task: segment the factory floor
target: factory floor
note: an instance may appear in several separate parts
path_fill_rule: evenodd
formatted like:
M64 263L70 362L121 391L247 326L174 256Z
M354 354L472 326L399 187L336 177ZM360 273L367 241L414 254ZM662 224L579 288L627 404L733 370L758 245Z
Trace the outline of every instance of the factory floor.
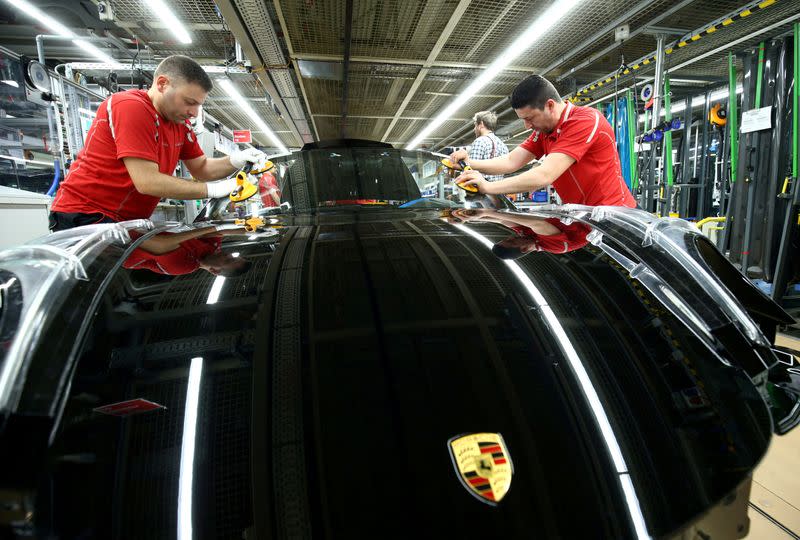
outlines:
M800 426L784 436L775 436L763 461L756 469L752 485L749 511L750 527L748 539L769 540L800 539L800 475L796 473L800 457ZM796 356L800 359L800 339L779 335L775 345L787 347L797 351Z

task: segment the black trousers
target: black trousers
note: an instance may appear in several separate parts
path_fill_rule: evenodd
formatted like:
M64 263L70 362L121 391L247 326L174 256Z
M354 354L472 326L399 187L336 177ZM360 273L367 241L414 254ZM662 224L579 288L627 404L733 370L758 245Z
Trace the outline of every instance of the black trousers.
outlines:
M89 214L83 213L74 213L50 212L49 217L49 229L53 232L70 229L81 226L102 223L114 223L114 220L100 213L93 213Z

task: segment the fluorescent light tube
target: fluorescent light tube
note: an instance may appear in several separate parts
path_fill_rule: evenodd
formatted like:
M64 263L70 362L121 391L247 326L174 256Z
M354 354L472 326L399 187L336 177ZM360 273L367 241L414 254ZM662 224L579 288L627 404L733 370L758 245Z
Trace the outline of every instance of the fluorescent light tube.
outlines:
M26 0L6 0L6 2L20 10L40 24L44 26L56 35L67 37L76 38L73 42L74 44L103 62L113 63L115 62L112 58L90 43L82 40L72 31L36 7L32 5Z
M239 107L251 121L264 132L278 149L282 153L289 153L289 151L273 131L252 108L242 95L237 90L231 81L226 78L221 79L216 80L228 94L232 97ZM244 128L244 126L239 127Z
M72 62L68 64L73 68L78 70L85 69L109 70L120 71L127 71L131 70L131 63L126 64L115 61L109 62ZM200 66L208 73L225 73L231 70L224 66L209 65L205 66ZM153 65L146 65L142 67L144 71L153 71L156 67ZM138 64L134 64L134 69L139 68Z
M154 14L164 22L172 31L176 37L181 43L188 44L192 43L192 39L187 30L170 9L163 0L146 0L146 2Z
M523 53L531 48L533 44L561 20L566 14L570 13L579 0L563 0L559 2L555 2L500 54L498 58L491 64L460 94L415 137L407 146L406 150L412 150L418 146L421 141L447 120L453 117L456 111L490 82L501 72Z
M193 536L192 513L193 485L193 469L195 453L197 416L199 401L199 395L203 363L203 357L196 357L191 359L187 388L184 416L179 481L178 506L178 540L192 540Z
M27 15L35 20L36 22L50 30L57 35L71 37L77 36L72 31L36 7L32 5L26 0L5 0L11 5L22 11Z

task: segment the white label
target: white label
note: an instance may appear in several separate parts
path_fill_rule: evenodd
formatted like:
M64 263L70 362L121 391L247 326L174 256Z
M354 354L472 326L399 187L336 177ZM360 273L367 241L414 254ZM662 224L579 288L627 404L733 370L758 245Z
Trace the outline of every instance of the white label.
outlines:
M741 133L746 133L763 130L771 128L771 116L772 107L770 106L764 107L744 112L742 118Z

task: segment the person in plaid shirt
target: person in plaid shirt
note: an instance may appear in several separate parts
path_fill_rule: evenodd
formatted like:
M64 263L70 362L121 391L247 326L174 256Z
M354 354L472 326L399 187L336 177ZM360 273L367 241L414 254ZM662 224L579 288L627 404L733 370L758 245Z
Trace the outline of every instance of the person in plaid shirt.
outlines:
M492 111L482 111L475 114L473 118L474 126L474 132L477 137L471 146L469 152L469 158L472 160L483 160L490 159L506 155L509 153L507 146L494 134L497 122L497 117ZM484 177L488 181L494 181L503 179L503 175L488 175Z

